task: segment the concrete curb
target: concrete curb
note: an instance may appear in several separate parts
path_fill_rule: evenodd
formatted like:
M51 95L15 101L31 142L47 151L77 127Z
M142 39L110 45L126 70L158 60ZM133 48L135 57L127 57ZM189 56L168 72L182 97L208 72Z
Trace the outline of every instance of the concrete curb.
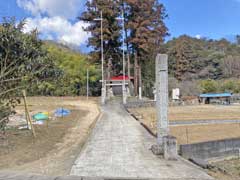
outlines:
M120 178L102 177L91 177L73 176L46 176L34 174L25 174L18 172L11 172L7 171L9 172L0 172L0 180L201 180L199 179L191 178L187 178L181 179L177 178L171 179L173 178L155 178ZM200 179L203 180L210 180L208 179Z
M148 133L152 135L152 136L156 138L157 136L157 134L152 131L149 127L138 119L134 114L130 112L126 106L123 106L127 113L137 121L139 122L142 127L144 127L144 129L148 131Z

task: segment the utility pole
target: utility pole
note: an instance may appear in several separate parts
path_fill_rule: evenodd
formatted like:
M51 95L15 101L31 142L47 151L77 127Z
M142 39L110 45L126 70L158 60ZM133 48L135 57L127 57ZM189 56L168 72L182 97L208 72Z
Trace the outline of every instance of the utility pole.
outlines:
M103 15L101 10L100 14L100 18L97 18L93 20L96 21L100 21L101 23L101 61L102 77L102 81L101 96L101 103L104 104L105 104L106 92L105 84L104 75L104 56L103 41Z
M122 40L123 38L122 42L123 40L122 47L122 57L123 59L122 58L123 64L123 79L122 88L123 100L123 104L124 104L128 103L125 101L127 101L126 86L126 69L125 54L125 23L124 12L122 9L122 16L121 18L117 18L117 19L122 21L123 24L122 29Z
M122 9L123 28L123 104L126 104L126 97L127 99L126 94L126 69L125 54L125 21L124 16L124 12Z

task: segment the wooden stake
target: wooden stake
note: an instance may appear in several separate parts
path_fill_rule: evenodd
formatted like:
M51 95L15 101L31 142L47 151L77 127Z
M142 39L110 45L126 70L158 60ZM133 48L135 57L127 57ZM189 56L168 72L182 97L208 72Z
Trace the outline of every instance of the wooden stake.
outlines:
M27 124L27 128L30 129L29 126L29 122L27 114L27 112L26 108L27 110L26 105L24 101L25 112L25 116Z
M24 103L26 115L27 118L26 118L30 125L32 132L34 138L36 138L36 135L35 130L33 126L31 118L29 113L26 97L26 90L24 90L22 91L23 95Z
M87 69L87 101L89 98L89 69Z
M27 111L28 107L27 109L26 99L24 97L26 97L26 93L23 89L23 92L22 90L24 102L25 114L26 120L28 129L30 129L29 126L30 122L29 124L29 117Z
M50 113L48 111L48 115L47 124L47 128L49 128L49 117Z

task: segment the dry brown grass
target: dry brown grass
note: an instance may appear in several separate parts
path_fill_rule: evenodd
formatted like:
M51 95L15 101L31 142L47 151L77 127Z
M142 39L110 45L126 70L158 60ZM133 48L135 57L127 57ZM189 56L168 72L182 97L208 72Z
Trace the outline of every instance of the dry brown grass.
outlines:
M195 143L200 142L230 138L240 137L240 124L219 124L215 125L200 125L184 126L170 127L170 133L176 137L177 137L179 145L180 144ZM169 107L169 117L170 121L185 120L219 120L236 119L240 119L240 106L223 106L205 105L200 106L189 106ZM136 108L134 109L130 109L131 112L137 116L140 116L141 121L145 124L156 134L156 112L155 108Z
M210 105L201 105L197 106L181 106L169 107L169 120L217 120L236 119L240 119L240 106L224 106L218 105L220 106ZM135 108L130 110L136 114L142 115L145 118L151 116L152 119L156 119L156 109L151 107L145 108Z
M219 140L223 139L240 137L240 125L238 124L216 124L214 125L199 125L187 126L183 126L171 127L170 130L171 135L177 137L178 143L179 144L183 144L194 143L210 141L215 140Z

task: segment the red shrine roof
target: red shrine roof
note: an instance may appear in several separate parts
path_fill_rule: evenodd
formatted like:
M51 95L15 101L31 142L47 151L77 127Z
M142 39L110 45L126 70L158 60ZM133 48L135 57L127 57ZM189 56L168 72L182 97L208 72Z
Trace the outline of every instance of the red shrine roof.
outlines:
M111 77L111 80L115 81L113 80L117 81L121 81L124 80L124 76L122 75L118 76ZM129 80L129 78L126 74L125 79L125 80Z

